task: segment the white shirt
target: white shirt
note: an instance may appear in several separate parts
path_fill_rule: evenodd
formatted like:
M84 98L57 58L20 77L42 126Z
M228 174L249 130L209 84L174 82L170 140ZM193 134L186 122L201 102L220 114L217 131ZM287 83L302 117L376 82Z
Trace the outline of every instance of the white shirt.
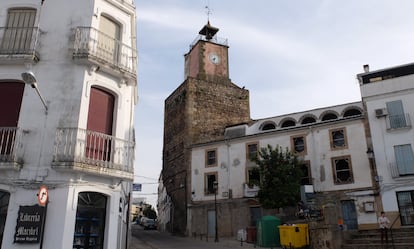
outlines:
M380 216L378 219L379 226L381 229L386 228L390 227L389 226L390 221L389 220L388 218L384 216Z

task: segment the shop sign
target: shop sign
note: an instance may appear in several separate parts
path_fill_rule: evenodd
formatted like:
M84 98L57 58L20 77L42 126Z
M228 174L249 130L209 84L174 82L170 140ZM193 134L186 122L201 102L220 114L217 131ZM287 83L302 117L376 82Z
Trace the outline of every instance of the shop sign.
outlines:
M43 224L45 212L45 207L37 205L31 206L20 206L19 208L17 220L16 230L14 238L14 243L39 243L42 237L41 235L43 231Z

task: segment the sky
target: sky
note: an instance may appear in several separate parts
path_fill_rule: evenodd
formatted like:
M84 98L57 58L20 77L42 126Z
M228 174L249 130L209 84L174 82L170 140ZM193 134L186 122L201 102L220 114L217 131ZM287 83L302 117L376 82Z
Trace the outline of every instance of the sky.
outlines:
M142 191L133 193L135 197L144 197L148 203L156 207L157 182L162 168L162 160L164 113L164 101L184 80L184 56L189 50L189 46L197 36L200 29L210 20L211 25L219 28L218 37L228 39L229 49L229 68L231 81L240 87L244 87L250 91L250 114L252 119L259 119L353 102L361 100L359 87L356 75L363 72L363 65L369 64L371 71L414 62L414 44L413 19L414 1L406 0L256 0L135 0L137 19L138 76L138 101L135 112L136 148L134 183L142 183Z

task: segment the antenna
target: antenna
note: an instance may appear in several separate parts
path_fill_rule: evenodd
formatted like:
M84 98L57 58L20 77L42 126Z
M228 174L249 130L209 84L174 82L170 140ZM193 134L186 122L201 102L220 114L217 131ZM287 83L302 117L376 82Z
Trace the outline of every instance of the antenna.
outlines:
M207 5L205 7L207 16L207 20L209 23L209 18L212 13L212 11L209 5L210 5L209 2L209 0L207 0Z

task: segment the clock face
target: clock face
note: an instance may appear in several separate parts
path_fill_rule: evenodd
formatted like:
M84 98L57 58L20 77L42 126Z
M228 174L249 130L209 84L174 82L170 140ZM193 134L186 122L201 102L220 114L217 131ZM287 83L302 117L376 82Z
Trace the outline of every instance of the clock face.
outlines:
M217 54L213 53L212 52L209 56L209 59L213 64L218 65L220 62L220 58Z

